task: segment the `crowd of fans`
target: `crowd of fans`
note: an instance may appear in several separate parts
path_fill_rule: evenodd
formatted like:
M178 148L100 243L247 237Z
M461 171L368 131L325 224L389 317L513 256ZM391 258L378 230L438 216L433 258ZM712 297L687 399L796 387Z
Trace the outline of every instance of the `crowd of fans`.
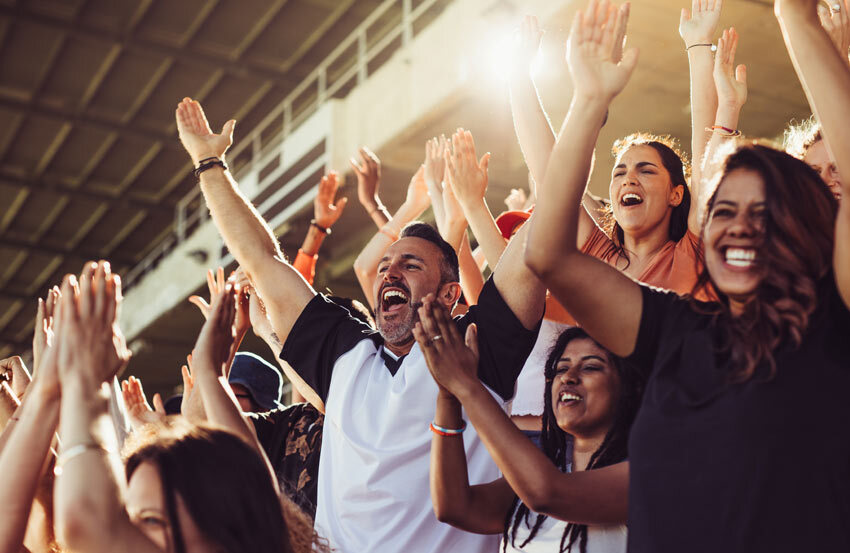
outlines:
M186 97L176 110L177 127L216 227L240 266L227 278L221 268L208 274L210 298L191 297L206 320L183 370L182 396L147 400L138 377L116 381L130 356L118 324L122 283L107 261L89 262L78 276L68 275L38 303L31 375L18 356L0 361L0 553L40 552L482 552L850 552L850 441L844 421L850 420L850 345L850 206L841 201L850 180L850 0L775 0L776 18L814 116L801 125L790 125L782 147L741 137L737 119L747 100L746 66L735 64L738 31L718 29L722 0L693 0L678 28L691 69L692 166L668 137L637 133L615 142L608 201L586 192L600 129L639 60L637 50L624 48L630 6L592 0L574 19L565 51L574 94L562 128L556 134L539 100L530 70L542 36L535 17L522 20L510 89L515 128L529 171L530 191L512 190L507 212L494 219L485 201L490 153L479 156L471 133L463 129L430 140L401 206L391 215L380 199L381 161L365 146L352 161L360 203L378 228L353 265L368 304L316 293L312 285L319 248L346 207L347 198L335 199L341 177L332 171L320 182L309 233L291 265L272 232L236 184L225 160L235 121L213 134L200 104ZM280 360L278 368L238 347L251 329ZM292 405L282 405L282 373L294 386ZM416 220L431 206L436 227Z

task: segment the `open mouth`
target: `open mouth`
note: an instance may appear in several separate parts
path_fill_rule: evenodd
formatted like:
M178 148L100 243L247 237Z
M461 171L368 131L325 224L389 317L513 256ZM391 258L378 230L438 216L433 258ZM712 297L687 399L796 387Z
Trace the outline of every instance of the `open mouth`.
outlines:
M566 391L562 391L559 395L559 404L570 406L574 405L582 401L582 397L574 393Z
M381 310L386 313L390 313L398 310L402 308L402 306L408 304L410 300L408 296L402 289L389 287L384 289L381 295Z
M743 268L749 268L755 265L756 261L756 251L754 248L734 247L727 247L723 252L725 262L732 267Z
M638 205L643 203L643 198L635 193L625 193L620 199L620 204L625 207L629 207Z

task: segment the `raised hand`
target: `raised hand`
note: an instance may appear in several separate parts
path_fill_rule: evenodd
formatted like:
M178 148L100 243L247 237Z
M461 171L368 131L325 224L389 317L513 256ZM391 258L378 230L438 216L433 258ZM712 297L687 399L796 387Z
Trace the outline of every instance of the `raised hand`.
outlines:
M432 293L423 299L423 304L418 311L420 320L414 327L413 334L423 353L432 376L442 391L446 391L456 396L462 395L463 391L478 383L477 373L479 356L477 338L477 327L473 324L468 327L465 341L445 309L435 301Z
M237 331L237 336L244 337L251 325L248 298L244 294L239 297L237 305L236 318L235 326ZM226 282L224 276L224 271L223 267L218 267L214 273L210 268L207 273L207 283L211 298L223 291L227 282L233 282L234 278L232 275ZM188 301L198 307L205 319L208 319L211 307L209 303L200 296L195 295L188 297Z
M200 394L195 388L192 360L192 353L187 356L187 363L181 366L181 374L183 385L183 389L181 401L181 414L188 420L192 422L200 422L205 419L205 415L203 403Z
M354 171L358 181L357 188L359 201L368 211L382 205L379 196L379 189L381 177L381 164L379 158L371 150L366 147L359 148L360 163L353 156L350 160L351 167Z
M818 15L824 29L825 29L844 60L850 62L850 31L850 1L846 0L832 0L829 7L823 4L818 4Z
M319 184L317 194L314 200L314 217L317 224L322 227L329 228L335 224L342 214L348 200L346 197L341 198L335 202L334 199L339 186L339 176L335 171L331 171L327 175L323 176Z
M567 47L567 59L575 90L575 97L611 100L625 87L637 63L638 53L634 48L625 51L619 61L616 58L621 50L622 41L615 45L616 37L627 24L630 6L626 3L617 10L608 0L592 0L585 11L579 11L574 18Z
M241 290L236 290L231 282L227 282L222 291L212 296L209 316L201 330L192 353L192 362L196 371L205 370L215 370L218 376L226 376L229 367L225 366L229 363L231 348L236 338L234 323L236 312L237 295L241 294Z
M429 190L436 187L442 189L441 185L444 173L445 164L444 153L447 142L445 136L441 135L439 139L435 137L426 142L426 151L424 167L424 177Z
M504 202L508 209L508 210L515 211L523 210L527 201L527 197L525 191L522 189L511 189L509 195L505 198Z
M488 169L490 157L489 152L484 154L479 160L476 154L474 140L471 133L459 128L452 137L451 142L452 146L451 153L447 158L448 164L449 183L455 196L462 206L467 209L474 204L483 200L488 184Z
M15 356L0 360L0 382L6 382L16 398L20 400L27 389L31 381L31 377L21 357L19 356Z
M408 186L405 202L409 207L424 211L430 203L430 199L428 191L428 187L425 178L425 166L422 164L412 178Z
M180 140L196 166L200 160L210 157L217 157L223 160L226 151L232 143L235 120L229 120L223 126L220 134L214 134L211 129L201 106L198 102L185 97L178 105L176 112L177 129Z
M526 15L523 19L518 30L518 43L513 56L513 69L516 76L522 75L529 76L535 59L539 51L543 33L539 26L537 17L532 15Z
M747 84L747 73L745 65L734 66L735 57L738 41L738 35L734 27L724 31L717 44L717 51L715 57L714 76L718 97L718 105L739 108L746 103L748 93Z
M690 13L686 8L682 8L679 26L679 33L687 48L696 44L712 44L717 31L722 7L722 0L692 0L692 7Z
M48 292L46 299L39 298L38 305L37 314L34 327L33 346L33 372L37 371L41 360L45 351L53 342L53 318L55 306L59 295L59 288L55 286Z
M59 374L62 384L74 380L95 388L119 373L129 361L130 354L117 322L117 315L121 298L120 276L112 273L108 261L88 262L78 278L68 274L63 280L57 315L56 343Z
M130 424L133 430L137 430L142 427L148 424L162 422L166 417L166 412L160 394L154 394L153 399L154 408L152 409L145 396L141 381L137 378L132 376L122 382L121 387L122 393Z

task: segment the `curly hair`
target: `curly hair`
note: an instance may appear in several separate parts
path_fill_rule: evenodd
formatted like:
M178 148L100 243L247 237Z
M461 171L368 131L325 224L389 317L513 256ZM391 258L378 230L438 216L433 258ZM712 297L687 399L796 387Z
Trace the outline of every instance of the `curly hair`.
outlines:
M721 332L721 350L729 352L733 368L729 378L732 383L742 383L752 378L761 364L766 362L768 370L765 380L773 378L777 369L773 353L780 345L799 346L817 303L817 283L831 269L837 202L822 183L818 174L805 163L783 152L764 145L754 143L738 147L726 158L716 179L716 186L709 199L702 224L701 245L709 218L724 178L734 171L744 169L757 173L764 184L766 209L766 224L757 255L761 266L761 280L740 316L731 316L728 297L715 286L707 267L702 268L691 296L703 290L714 294L720 301L707 304L691 303L700 312L713 315L713 324Z
M784 132L783 137L783 149L789 154L797 158L802 160L811 147L823 138L820 124L813 114L812 116L798 123L792 121Z
M671 241L678 242L684 237L688 229L688 219L691 202L691 197L688 185L688 180L690 173L690 166L685 155L681 152L675 139L667 135L656 135L648 133L635 133L615 141L612 149L612 155L617 159L629 149L636 146L649 146L656 150L662 160L662 164L669 175L673 187L683 186L683 194L681 203L672 209L668 231L668 236ZM624 247L625 238L623 229L619 225L614 217L612 203L607 204L603 219L603 229L613 242L611 252L605 252L605 258L615 252L619 257L629 259Z
M330 549L316 534L309 519L291 500L279 496L264 462L254 449L235 434L206 425L192 426L178 419L161 424L148 426L125 445L125 469L127 482L142 463L151 463L160 475L167 514L175 553L185 553L186 545L177 516L177 496L179 496L199 530L224 553L257 552L295 553L326 552Z
M620 393L613 422L602 443L589 460L586 470L609 466L627 459L627 443L630 430L640 404L644 383L637 370L628 366L625 361L605 350L610 364L616 371L620 380ZM552 388L557 370L557 364L568 344L575 339L593 339L581 327L571 327L561 333L550 350L545 365L544 411L542 417L541 443L544 454L563 472L567 471L570 436L559 427L554 415L552 403ZM517 547L516 540L518 529L523 520L529 526L530 509L517 498L513 502L506 517L502 543L505 552L509 539L513 547L523 548L535 537L547 516L539 513L527 538ZM572 546L578 541L580 553L586 553L587 541L587 525L568 523L562 535L559 552L564 553L572 550Z

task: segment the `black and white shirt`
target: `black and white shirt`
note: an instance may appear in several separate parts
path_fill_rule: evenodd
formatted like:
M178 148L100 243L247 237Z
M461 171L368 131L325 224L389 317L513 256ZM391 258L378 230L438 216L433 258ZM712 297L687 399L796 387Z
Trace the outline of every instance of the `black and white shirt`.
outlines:
M417 553L436 552L493 553L499 545L499 536L483 536L464 532L435 520L429 489L429 462L431 438L429 423L433 420L438 389L429 372L419 346L415 344L409 354L397 360L383 348L383 341L379 333L350 316L346 310L318 294L303 310L285 342L280 358L289 363L325 401L326 413L322 451L320 456L316 528L340 553L391 552ZM491 278L480 294L479 303L455 321L462 333L471 322L477 324L480 357L478 376L504 408L514 393L515 381L535 341L537 330L527 331L504 301ZM464 434L470 484L486 483L499 477L499 471L471 426Z

